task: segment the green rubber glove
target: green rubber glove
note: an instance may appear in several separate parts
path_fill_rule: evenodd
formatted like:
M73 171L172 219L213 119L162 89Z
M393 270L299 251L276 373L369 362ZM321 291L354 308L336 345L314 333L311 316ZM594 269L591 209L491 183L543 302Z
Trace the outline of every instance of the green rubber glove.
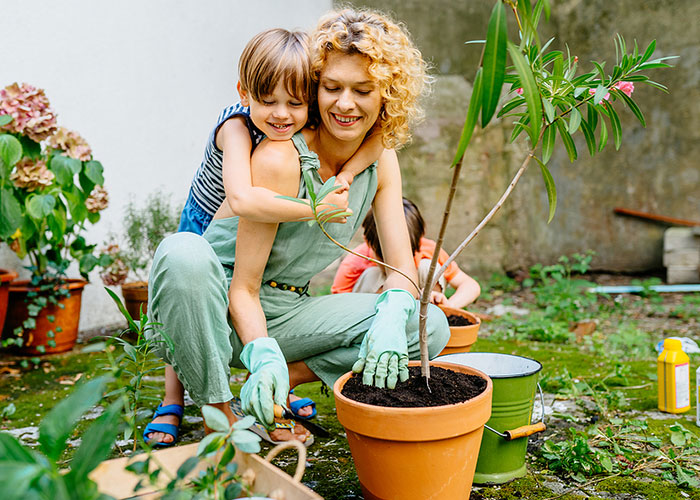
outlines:
M261 337L254 340L245 345L239 358L251 374L240 392L243 412L254 415L260 423L271 429L274 424L274 403L285 407L290 387L288 369L286 360L276 340L269 337Z
M358 359L353 366L352 371L358 373L363 372L363 384L384 388L394 389L398 380L403 382L409 378L408 365L408 356L406 330L406 323L409 317L415 312L417 305L416 300L410 292L400 289L390 289L380 294L375 304L376 315L368 332L362 342Z

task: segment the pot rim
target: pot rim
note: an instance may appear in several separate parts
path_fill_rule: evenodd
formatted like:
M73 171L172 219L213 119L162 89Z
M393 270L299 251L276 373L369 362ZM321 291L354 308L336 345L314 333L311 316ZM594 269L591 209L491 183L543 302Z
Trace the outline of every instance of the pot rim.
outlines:
M468 352L464 353L454 353L442 355L435 359L443 358L448 356L455 357L462 355L470 356L475 358L481 356L489 356L504 359L518 358L527 360L534 363L536 365L531 369L522 373L510 374L487 375L493 379L509 379L529 377L538 373L542 370L543 366L541 362L533 358L517 355L504 353L482 352ZM445 360L446 363L451 361ZM466 367L470 365L462 365Z
M492 385L490 377L483 372L477 369L455 363L441 361L436 358L430 362L431 367L436 366L443 368L469 368L470 374L479 376L487 381L487 385L483 392L471 399L458 403L447 405L424 407L387 407L367 404L356 401L346 397L340 391L340 383L349 379L353 372L348 372L340 377L335 383L333 389L336 398L340 398L342 401L357 407L367 409L380 409L392 415L399 415L407 412L416 413L433 413L438 410L443 409L453 409L459 406L465 406L471 404L476 404L489 396L489 390ZM420 361L409 361L409 366L420 366Z
M136 281L132 282L126 282L120 285L122 289L143 289L143 288L147 289L148 287L148 282L146 281Z
M12 282L14 280L18 277L18 273L12 270L9 270L0 268L0 283Z
M17 280L10 283L10 292L26 292L33 291L37 289L37 287L29 285L30 280ZM88 283L88 281L81 278L68 278L63 286L71 290L81 289L85 287Z
M453 308L448 306L439 305L438 307L444 312L446 316L451 315L456 315L469 318L473 324L469 325L464 325L461 327L467 327L480 326L481 322L480 318L474 314L466 310L462 309ZM449 328L454 328L453 326Z
M428 407L396 408L372 405L355 401L342 395L339 390L349 379L352 373L347 373L340 377L334 385L334 393L339 422L350 432L382 440L410 442L434 441L460 436L477 430L486 423L490 417L493 386L491 379L485 374L473 368L439 361L432 361L431 365L478 376L486 380L487 386L482 393L469 400L454 404ZM420 361L409 362L409 366L420 366Z

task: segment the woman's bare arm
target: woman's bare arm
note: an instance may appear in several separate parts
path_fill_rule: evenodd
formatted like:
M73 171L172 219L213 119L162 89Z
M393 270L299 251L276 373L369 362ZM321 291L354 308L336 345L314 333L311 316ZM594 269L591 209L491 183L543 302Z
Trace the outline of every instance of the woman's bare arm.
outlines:
M378 234L385 262L399 269L418 283L417 271L411 250L410 240L403 209L401 179L398 160L394 150L385 150L380 157L377 169L378 185L373 205L373 211ZM404 276L388 269L387 279L383 289L400 288L407 290L418 298L418 291Z
M277 223L257 222L240 217L236 243L236 254L234 272L229 292L229 308L235 330L244 344L256 338L267 336L266 323L259 296L259 291L262 278L277 231ZM261 186L281 194L296 196L299 184L299 163L298 156L291 142L266 142L258 148L252 158L253 171L252 182L257 186Z

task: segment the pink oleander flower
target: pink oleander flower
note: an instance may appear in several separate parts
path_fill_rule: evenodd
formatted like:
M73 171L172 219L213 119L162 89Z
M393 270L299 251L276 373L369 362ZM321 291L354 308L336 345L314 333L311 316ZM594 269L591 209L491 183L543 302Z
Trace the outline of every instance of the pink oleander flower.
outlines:
M615 88L619 90L625 94L629 97L631 97L631 96L634 91L634 86L633 82L623 81L616 83Z
M88 197L85 202L86 207L89 212L95 213L103 210L107 208L109 200L108 194L103 186L95 186Z
M515 89L514 92L519 95L523 95L524 91L522 87Z
M24 189L30 192L40 189L51 184L54 178L54 174L47 168L45 161L41 160L35 161L26 157L17 162L15 171L10 175L10 179L17 188Z
M92 159L92 152L90 147L86 141L76 132L67 129L63 127L59 127L55 133L49 138L47 142L50 147L66 152L69 157L82 161L88 161Z
M10 123L0 128L8 131L26 135L35 142L40 142L53 134L56 130L56 116L43 90L25 83L21 84L14 83L0 90L0 115L10 115L13 119Z

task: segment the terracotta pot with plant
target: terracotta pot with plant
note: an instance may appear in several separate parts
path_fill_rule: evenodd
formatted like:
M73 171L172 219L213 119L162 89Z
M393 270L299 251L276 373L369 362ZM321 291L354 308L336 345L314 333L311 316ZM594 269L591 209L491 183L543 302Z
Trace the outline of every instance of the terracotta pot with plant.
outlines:
M0 269L0 332L2 331L8 307L10 283L19 276L16 272L3 269Z
M643 70L669 67L664 58L652 59L656 44L653 40L642 53L636 43L630 51L619 34L615 41L618 56L610 74L604 72L605 63L593 63L593 71L578 74L578 58L549 48L552 40L542 44L537 32L539 21L549 15L549 0L526 1L498 0L491 14L481 58L475 77L465 122L452 165L453 177L426 285L421 291L420 327L421 345L420 384L410 379L392 390L369 388L374 391L396 392L406 384L414 384L418 392L428 385L435 394L440 383L433 375L439 363L429 363L426 323L430 292L446 269L493 217L506 200L532 160L540 167L549 201L549 221L554 216L556 205L556 188L547 166L558 136L572 162L577 158L577 151L572 135L580 130L591 155L602 150L608 143L608 129L617 149L622 139L620 119L615 108L624 103L644 127L644 116L631 97L635 85L644 83L665 91L665 87L640 74ZM483 391L478 395L464 393L463 402L444 406L431 406L434 401L418 404L429 408L396 408L387 402L368 404L357 400L364 391L348 390L349 386L363 385L358 377L347 374L337 381L334 388L339 421L345 426L365 499L463 499L469 497L483 427L490 415L491 384L487 376L473 370L483 381ZM482 129L495 117L515 117L511 142L525 133L528 150L508 187L486 216L438 269L437 262L466 150L480 117ZM323 227L330 215L317 209L326 193L333 189L334 177L310 201L321 230L328 236ZM519 38L514 42L508 39L507 9L513 12ZM508 85L505 102L497 114L504 84ZM464 414L450 413L453 408L470 408ZM433 443L447 444L439 452ZM443 461L440 457L455 457ZM459 370L446 364L445 368Z
M120 285L126 308L132 318L139 318L141 309L146 313L148 300L148 287L147 278L156 248L163 238L177 230L181 209L170 202L170 198L159 193L152 193L140 207L132 198L125 207L123 219L123 231L120 235L110 234L107 246L103 251L112 258L111 263L102 270L101 277L105 285L112 286ZM135 281L127 281L131 277Z
M100 220L100 211L107 207L108 195L104 188L103 166L93 158L90 146L76 133L57 126L56 117L43 90L28 85L15 83L0 90L0 241L6 243L22 259L27 258L31 279L11 283L9 310L3 332L2 346L14 345L21 352L32 354L63 351L72 348L77 334L81 294L89 272L98 264L106 265L110 258L96 255L95 246L87 243L83 235L89 225ZM84 280L67 280L67 270L74 263Z

